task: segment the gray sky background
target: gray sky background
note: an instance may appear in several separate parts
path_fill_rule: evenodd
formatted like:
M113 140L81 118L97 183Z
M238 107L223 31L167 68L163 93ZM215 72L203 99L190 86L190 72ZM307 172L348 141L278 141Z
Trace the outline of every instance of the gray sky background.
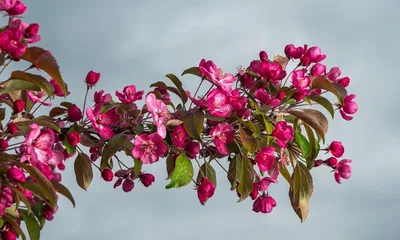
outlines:
M252 59L256 59L260 50L264 49L271 55L282 54L287 43L319 45L328 56L324 63L329 67L339 65L343 73L351 78L350 92L357 94L358 112L352 122L345 122L339 115L331 122L327 140L341 140L346 148L345 157L353 159L353 177L338 186L328 168L314 169L315 192L311 200L309 218L302 225L291 208L287 195L288 187L284 180L270 188L270 193L277 201L278 205L269 216L252 213L252 200L236 203L236 194L230 191L223 172L219 171L217 192L204 208L198 202L196 194L191 187L169 190L163 188L167 185L164 160L144 169L156 175L156 183L148 189L137 183L133 192L127 193L112 188L112 183L102 182L98 173L88 192L79 189L76 184L71 159L62 180L72 190L78 205L74 210L67 200L61 199L59 211L54 221L47 223L41 239L229 239L233 240L248 238L330 240L379 239L392 240L399 239L397 223L400 194L398 188L400 164L398 114L398 81L397 60L400 53L400 35L397 27L399 2L392 0L278 1L139 1L125 0L115 1L95 0L41 1L25 0L28 10L25 21L40 23L42 40L39 45L51 50L58 60L64 77L72 91L71 98L80 103L83 98L84 78L89 70L101 71L102 76L97 88L112 93L129 84L136 84L138 88L147 90L150 83L163 79L166 73L172 72L178 75L186 68L197 65L201 58L211 59L227 71L234 72L238 65L247 65ZM184 87L193 89L199 81L195 78L184 77Z

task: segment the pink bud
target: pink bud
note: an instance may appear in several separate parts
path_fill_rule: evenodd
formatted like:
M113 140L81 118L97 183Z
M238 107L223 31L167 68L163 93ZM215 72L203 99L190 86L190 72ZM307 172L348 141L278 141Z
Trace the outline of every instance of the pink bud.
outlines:
M0 11L6 11L12 8L15 4L16 0L0 0Z
M308 56L305 56L301 57L300 61L301 65L305 66L309 66L311 63L311 61L309 57Z
M329 145L328 150L328 151L332 153L332 155L338 158L342 157L344 153L344 148L341 142L339 141L334 141Z
M88 86L88 87L92 87L97 84L97 83L99 80L101 75L100 74L100 73L92 71L89 71L86 77L86 82Z
M58 206L53 207L53 208L47 205L45 205L43 209L43 213L45 218L47 219L45 220L52 221L54 219L54 215L57 211L58 210Z
M345 88L349 86L350 82L350 78L348 77L344 77L340 79L338 79L338 83L344 87Z
M302 47L297 47L297 48L292 44L290 44L286 46L284 50L285 54L288 58L298 59L302 56L304 51Z
M113 187L114 187L114 189L118 187L122 184L123 179L122 178L118 178Z
M9 144L7 140L5 139L0 139L0 151L4 151L8 148Z
M145 187L149 187L155 180L155 178L152 174L146 173L144 174L142 174L138 177L140 177L140 181L142 182Z
M113 180L114 175L111 169L103 169L101 173L102 178L106 181L109 182Z
M276 98L281 101L286 97L286 95L285 91L279 91L278 96L277 94Z
M20 183L24 183L26 181L26 177L22 170L21 170L17 168L9 168L7 172L7 178L13 181Z
M68 108L67 116L69 121L74 122L79 121L83 116L81 110L77 106L75 103Z
M265 61L268 60L268 55L266 51L262 50L261 52L260 50L259 57L261 61Z
M27 8L21 1L16 1L14 5L11 9L7 10L7 13L11 16L15 16L24 14Z
M332 157L326 160L325 161L325 162L328 166L332 167L336 166L336 165L338 161L336 158Z
M122 185L122 188L124 192L129 192L133 190L134 188L134 183L131 179L127 178L128 179L125 179Z
M18 128L16 124L14 122L10 122L7 126L10 133L13 134L17 133L18 132Z
M25 107L25 103L24 101L19 99L20 100L16 100L13 104L13 109L15 113L19 113L23 111Z
M100 156L96 153L92 153L90 156L91 161L95 162L99 157Z
M70 145L70 146L75 147L79 144L80 140L80 134L75 131L71 133L67 136L67 140Z
M197 186L197 190L198 198L201 204L204 205L208 199L212 197L214 194L215 188L216 188L214 183L212 183L209 179L205 178L202 178L200 185Z
M17 240L17 236L16 233L15 233L10 230L6 230L8 231L3 231L1 234L2 239L5 240Z
M314 64L310 71L313 76L322 76L320 75L325 74L326 70L326 66L322 64L318 63L317 63L315 64Z
M323 164L323 160L316 160L314 163L314 167L318 167Z
M39 24L35 23L30 24L26 29L25 32L25 38L30 38L34 37L38 34L39 30Z

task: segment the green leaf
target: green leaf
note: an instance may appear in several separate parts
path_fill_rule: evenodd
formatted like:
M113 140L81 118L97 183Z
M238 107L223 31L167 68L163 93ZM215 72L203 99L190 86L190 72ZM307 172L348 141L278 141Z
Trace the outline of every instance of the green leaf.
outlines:
M202 77L200 72L199 67L193 67L189 68L183 71L182 75L181 76L188 74L194 75L200 77L200 78Z
M166 77L170 79L175 85L179 91L180 95L179 93L181 99L184 105L187 102L188 98L185 91L182 87L182 83L179 79L178 77L177 77L173 74L167 74Z
M40 75L32 74L27 72L19 71L15 71L11 73L11 79L13 79L24 80L24 81L32 83L36 85L41 89L50 97L52 97L54 93L54 88L47 79Z
M340 104L343 104L343 100L346 95L347 97L347 92L345 88L338 84L332 82L326 78L321 76L318 76L312 80L311 87L311 89L323 89L331 92L335 95L336 95Z
M33 83L22 80L16 79L11 79L5 84L4 88L0 89L0 94L5 94L17 91L26 90L40 91L41 90L40 87Z
M248 128L253 132L252 136L254 137L258 137L260 135L260 131L261 132L259 127L255 125L252 121L248 121L240 120L239 121L242 125L247 127Z
M243 145L243 146L248 152L253 153L256 151L257 147L257 142L255 138L251 136L253 135L252 134L250 130L242 128L241 124L239 127L239 135L241 142Z
M319 95L313 95L315 94L308 96L308 98L315 102L319 103L322 106L331 114L332 118L334 118L334 109L330 101L327 99Z
M313 128L325 143L325 136L328 130L328 121L326 118L320 111L312 109L299 109L293 108L287 111L294 116L298 118L308 125Z
M78 153L78 155L74 163L74 169L76 177L76 180L78 184L83 190L87 191L87 190L90 185L93 178L93 171L91 161L87 155L83 153Z
M34 215L33 214L29 214L26 210L22 209L20 209L21 214L23 219L25 223L29 234L30 240L40 240L40 231L41 227L38 221Z
M29 201L26 197L24 193L23 193L18 189L14 187L10 186L15 194L16 194L17 198L18 198L23 202L26 207L28 212L30 213L31 211L31 205Z
M69 199L75 209L76 204L74 199L71 193L67 187L66 187L62 184L55 181L52 181L52 183L56 190L58 192L64 196L68 199Z
M73 104L74 103L68 102L61 102L60 105L67 108L71 107Z
M100 164L100 168L103 169L108 168L112 169L112 157L119 151L126 141L129 141L126 136L122 133L120 134L114 135L109 141L104 148L103 153L102 151L102 156Z
M203 175L202 174L203 172L204 176L205 177L211 181L211 182L215 184L216 187L217 183L216 178L216 173L214 169L211 165L211 164L207 162L203 162L205 163L200 167L197 178L197 183L200 183L202 179Z
M253 166L249 159L245 156L241 156L239 153L237 156L236 154L237 161L237 167L239 167L240 174L239 183L237 187L238 192L240 196L239 202L242 201L248 197L248 196L251 192L253 188L254 176L254 171Z
M220 121L218 122L224 121L227 119L225 118L217 117L213 116L209 113L208 112L205 114L205 118L213 121Z
M56 60L49 51L43 49L38 47L28 47L25 52L21 57L21 59L25 60L31 63L36 67L42 69L54 79L60 86L65 96L67 95L67 88L63 80Z
M307 161L307 168L311 170L314 166L314 161L318 155L319 153L319 144L316 140L314 136L314 134L312 130L307 124L303 124L303 125L305 128L310 145L311 149L310 156L306 159Z
M305 136L304 136L300 133L295 133L295 140L297 144L298 144L302 152L302 154L303 158L307 158L311 153L311 148L310 144L307 140Z
M284 165L280 162L279 163L279 169L281 174L288 183L291 184L291 179L290 174L286 166Z
M14 231L21 236L23 240L26 240L26 237L19 225L16 221L15 219L10 216L6 214L4 214L2 218L7 222L10 223Z
M171 179L170 183L166 186L166 189L175 188L177 188L188 185L192 179L193 175L194 175L194 171L191 160L185 155L187 154L181 153L176 160L175 164L175 168L173 173Z
M298 162L294 170L292 177L292 184L289 191L289 195L291 202L291 204L294 210L299 217L302 222L304 222L308 215L309 203L313 190L313 180L311 175L307 167L300 162Z
M48 201L50 206L54 207L57 203L57 196L56 191L54 187L50 181L42 174L40 170L39 170L35 167L31 165L28 165L24 163L19 163L36 181L40 187L41 191Z
M183 121L184 127L189 136L196 140L202 142L201 136L201 132L203 131L204 118L204 114L202 110L197 110L195 111L190 113L184 117Z
M4 224L4 220L2 219L0 219L0 228L2 228Z

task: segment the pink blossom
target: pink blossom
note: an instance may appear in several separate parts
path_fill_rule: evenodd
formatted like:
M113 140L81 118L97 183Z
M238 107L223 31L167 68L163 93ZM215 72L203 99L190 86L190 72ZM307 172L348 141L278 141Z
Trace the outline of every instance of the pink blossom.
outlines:
M122 103L131 103L138 100L141 100L144 93L144 91L136 91L136 86L134 85L130 85L125 87L124 86L123 93L121 93L117 91L115 93L116 95Z
M166 129L165 125L168 121L170 118L170 113L166 104L160 100L156 98L155 94L151 93L146 96L146 101L145 99L147 109L151 114L155 125L157 126L157 133L163 138L167 137L166 136Z
M269 196L260 196L254 201L253 206L253 211L257 213L261 212L266 214L271 212L273 208L277 205L275 200L273 197Z
M258 152L255 158L255 162L256 162L260 170L266 172L273 168L275 162L275 158L274 155L275 149L272 147L265 147L259 152Z
M97 84L97 83L99 80L101 76L101 74L97 72L95 72L91 70L92 71L89 71L85 79L85 81L88 87L92 87Z
M65 96L62 90L60 85L52 78L50 79L50 83L54 88L54 95L61 97L64 97ZM69 90L68 92L67 90L67 97L70 93ZM68 86L65 83L66 87Z
M32 24L26 26L25 31L24 37L27 42L32 44L33 43L39 42L41 40L41 36L38 34L40 26L36 23L32 23Z
M293 139L294 138L293 127L287 124L287 122L282 120L282 121L277 122L273 131L272 132L272 136L274 136L279 146L285 148L287 147L287 143L288 141Z
M173 145L178 148L181 149L185 148L185 146L189 138L189 136L186 131L183 124L180 124L174 129L171 135Z
M185 147L186 155L187 153L188 158L193 159L195 159L197 155L200 151L200 144L199 142L191 141L192 142L188 142Z
M306 89L301 89L303 90L298 90L292 95L292 99L293 98L298 102L304 99L304 97L308 96L312 93L310 91Z
M8 140L4 139L0 139L0 151L6 151L6 149L7 149L9 145Z
M306 75L306 69L301 69L293 71L292 78L292 83L295 88L299 90L303 90L309 86L311 82L311 81L310 77Z
M202 59L199 64L199 68L201 75L209 80L224 91L228 93L232 90L233 83L234 83L236 79L235 79L234 75L227 73L226 73L220 68L218 68L214 62L210 60L206 61L205 59Z
M262 88L255 91L254 96L262 103L266 105L272 107L270 108L274 108L280 105L281 101L278 99L273 97L263 88Z
M111 101L112 97L111 95L107 93L108 94L104 94L104 90L99 90L101 91L96 91L94 94L94 100L96 104L103 103L107 103Z
M344 148L341 142L339 141L334 141L329 145L328 149L329 153L330 151L332 155L339 158L343 156L344 152Z
M50 102L45 102L45 100L41 99L45 96L45 92L43 90L39 92L35 91L28 91L27 93L28 97L32 102L36 103L40 103L45 106L50 106L53 104Z
M251 89L252 88L254 87L254 78L247 73L243 73L245 74L241 75L240 80L241 84L247 88Z
M328 72L326 77L330 80L336 82L337 78L341 75L341 71L339 67L332 67L329 72Z
M299 46L300 47L296 47L292 44L290 44L286 46L284 50L285 54L288 58L298 59L302 56L304 52L303 48Z
M236 111L243 109L245 105L247 102L247 98L245 97L241 97L240 94L239 89L234 89L230 94L229 93L230 97L229 101L235 110Z
M21 169L13 167L13 168L8 169L7 174L6 174L8 179L12 181L13 181L24 184L26 180L26 177L24 173Z
M226 93L218 89L214 89L207 95L208 107L210 114L214 116L219 117L225 118L230 116L233 110L233 106L231 105L230 100Z
M211 128L210 134L213 140L213 141L217 148L220 153L226 155L229 153L228 149L226 145L234 141L233 130L234 130L233 126L227 123L222 123L216 127L212 129Z
M74 122L78 121L82 119L83 115L81 111L77 105L75 104L73 104L68 108L67 113L67 117L68 121L73 122Z
M93 129L97 130L101 137L105 139L109 139L113 137L114 133L111 128L111 125L116 122L117 118L115 111L115 109L108 110L107 112L101 114L102 104L99 104L95 106L94 110L93 111L91 107L86 107L86 114L90 121L91 121Z
M31 124L30 127L31 131L28 134L26 138L24 143L26 147L26 153L30 155L30 160L34 163L38 162L44 164L49 163L53 156L51 149L55 141L54 133L51 129L41 130L37 124ZM53 157L58 157L57 155ZM56 160L58 159L53 159Z
M7 11L13 7L15 5L16 1L17 0L0 0L0 11Z
M309 57L310 61L316 63L320 62L326 58L326 55L321 53L321 51L320 47L316 46L313 46L306 51L305 56Z
M267 80L269 80L274 84L276 84L286 76L286 71L282 69L282 67L279 63L275 62L271 62L255 60L250 63L250 69L255 73L261 77Z
M156 133L151 133L153 134L142 134L138 136L137 137L134 142L134 147L132 150L132 155L136 158L140 159L143 164L151 164L158 161L160 156L163 156L167 149L167 147L163 141L163 139L160 135Z
M268 190L270 182L271 183L277 183L277 180L273 178L267 177L262 178L262 179L255 182L254 181L253 188L254 188L258 191L263 191L263 192Z
M352 162L352 160L348 159L342 159L336 166L336 167L334 175L336 182L340 184L341 182L341 178L348 179L351 177L351 173L352 169L350 165L348 164Z
M197 187L197 192L198 198L201 204L204 205L208 199L212 197L214 195L215 189L216 187L214 183L213 183L208 179L203 177L200 184Z
M191 96L190 92L189 91L185 91L187 97L196 105L203 109L209 108L208 107L207 102L204 96L202 97L197 96L197 98Z
M24 3L20 2L22 1L17 0L13 6L9 9L8 8L7 13L11 16L16 16L24 14L27 8Z
M353 119L353 118L354 117L349 115L355 114L358 110L358 105L352 100L357 96L354 94L350 94L344 98L343 105L340 106L340 113L345 120L349 121Z
M23 40L23 36L24 32L19 29L15 28L9 28L0 33L0 49L4 52L8 53L11 57L16 58L18 58L22 56L25 51L27 47L22 41Z
M324 74L325 74L326 70L326 66L322 64L318 63L314 64L310 71L311 75L316 76L320 76Z

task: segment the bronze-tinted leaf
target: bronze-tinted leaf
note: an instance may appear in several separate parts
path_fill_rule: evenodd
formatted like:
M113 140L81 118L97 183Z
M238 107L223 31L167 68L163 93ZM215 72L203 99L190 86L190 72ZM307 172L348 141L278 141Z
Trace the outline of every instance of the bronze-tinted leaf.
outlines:
M200 141L201 142L202 141L201 136L201 132L203 131L204 119L204 112L200 110L195 110L197 111L192 112L185 116L183 121L184 127L189 136L196 140Z
M197 178L197 183L200 183L203 176L202 173L204 174L204 178L205 177L211 181L211 182L215 184L216 187L217 183L216 178L216 173L214 169L209 162L205 162L201 167L199 170Z
M91 161L87 155L83 153L78 153L78 155L74 163L74 169L77 183L83 190L87 191L87 190L91 183L93 178L93 172L92 165Z
M167 74L166 77L170 79L175 85L179 91L180 95L179 93L181 99L184 105L187 102L188 98L185 91L182 87L182 83L179 79L178 77L173 74Z
M252 136L252 132L250 130L246 129L245 129L240 126L239 131L239 135L241 142L243 145L243 146L248 152L253 153L256 151L257 147L257 143L256 139Z
M111 138L104 148L103 153L102 151L102 156L100 164L100 168L102 169L107 168L112 168L111 161L112 163L112 157L122 148L123 144L127 141L129 141L125 135L123 134L117 134Z
M11 73L11 79L16 79L21 80L32 83L36 85L45 92L50 97L52 97L54 92L54 88L47 79L40 75L32 74L27 72L19 71L15 71Z
M336 95L339 101L339 103L343 104L343 100L346 95L347 97L347 92L345 88L338 84L334 83L333 83L328 79L324 77L320 76L314 78L311 83L311 89L323 89L331 92L335 95Z
M312 109L299 109L293 108L287 111L294 116L298 118L308 125L313 128L325 143L325 136L328 130L328 121L326 118L320 111Z
M315 102L319 103L322 106L331 114L332 118L334 118L334 109L332 103L327 99L319 95L313 95L315 94L308 96L308 98Z
M70 193L69 189L62 184L55 181L52 181L52 183L56 190L58 192L64 196L68 199L69 199L73 206L74 208L76 204L71 192Z
M237 185L237 190L240 195L240 197L239 202L247 198L248 196L251 192L253 188L254 176L255 176L254 171L253 165L247 157L248 156L242 156L239 154L235 156L238 158L237 163L239 162L236 167L240 167L240 168L236 170L240 172L240 178L236 180L240 181L238 187Z
M202 77L200 72L199 67L193 67L189 68L183 71L182 76L186 74L190 74L200 77Z

